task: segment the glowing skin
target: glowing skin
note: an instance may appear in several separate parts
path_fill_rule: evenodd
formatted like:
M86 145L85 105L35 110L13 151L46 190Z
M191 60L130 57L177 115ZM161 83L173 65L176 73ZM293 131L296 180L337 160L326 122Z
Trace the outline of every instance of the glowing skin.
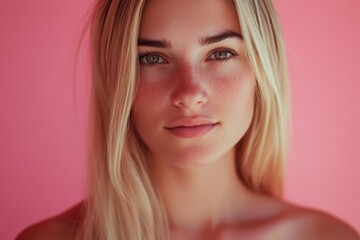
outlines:
M254 92L255 80L245 56L245 50L237 15L231 1L149 1L145 6L139 36L139 45L138 49L140 64L138 91L133 109L135 120L135 127L140 136L150 150L151 158L166 161L170 164L179 167L187 168L205 164L230 154L237 142L241 139L251 123L254 107ZM177 121L181 125L195 125L203 122L215 124L194 128L181 128L167 129ZM199 120L191 124L191 119L196 116L204 117ZM214 36L218 36L226 33L217 39L208 39Z

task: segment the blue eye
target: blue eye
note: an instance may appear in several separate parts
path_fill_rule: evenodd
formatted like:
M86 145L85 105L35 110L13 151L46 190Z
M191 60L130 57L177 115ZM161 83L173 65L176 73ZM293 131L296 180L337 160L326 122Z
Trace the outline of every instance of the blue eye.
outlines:
M158 54L154 53L149 53L144 55L143 55L139 57L139 60L141 64L147 65L162 64L168 62L165 59Z
M232 51L224 49L220 49L222 50L217 50L212 53L209 57L208 59L211 60L226 60L236 55L236 53Z

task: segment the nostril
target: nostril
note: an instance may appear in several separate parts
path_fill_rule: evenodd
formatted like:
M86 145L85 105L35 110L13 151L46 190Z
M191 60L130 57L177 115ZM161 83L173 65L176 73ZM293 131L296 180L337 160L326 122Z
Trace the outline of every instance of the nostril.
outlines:
M187 92L182 93L184 94L179 94L176 96L175 97L173 102L176 107L183 108L192 109L198 108L205 104L208 100L206 93L202 92L197 92L196 94Z
M191 70L187 69L179 72L180 74L174 79L177 84L172 94L172 99L173 103L176 107L183 108L192 109L204 105L208 101L208 97L206 89L205 82L203 81L201 76L190 69Z

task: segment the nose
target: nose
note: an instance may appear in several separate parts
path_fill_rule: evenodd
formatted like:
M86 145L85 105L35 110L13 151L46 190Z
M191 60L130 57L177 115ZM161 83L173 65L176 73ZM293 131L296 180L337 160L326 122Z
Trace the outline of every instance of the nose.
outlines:
M200 74L193 70L195 69L185 69L183 68L178 70L174 80L176 81L177 85L175 91L173 92L172 99L173 105L183 110L187 109L192 111L196 111L208 102L208 97L206 89L205 84Z

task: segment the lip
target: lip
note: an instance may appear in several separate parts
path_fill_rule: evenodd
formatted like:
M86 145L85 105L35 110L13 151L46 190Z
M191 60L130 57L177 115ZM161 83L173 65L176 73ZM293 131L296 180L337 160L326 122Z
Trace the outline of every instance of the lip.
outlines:
M176 120L165 126L165 129L169 131L172 134L178 137L183 138L198 138L204 136L215 128L216 128L219 123L219 122L209 118L200 116L196 116L194 117L183 117Z

